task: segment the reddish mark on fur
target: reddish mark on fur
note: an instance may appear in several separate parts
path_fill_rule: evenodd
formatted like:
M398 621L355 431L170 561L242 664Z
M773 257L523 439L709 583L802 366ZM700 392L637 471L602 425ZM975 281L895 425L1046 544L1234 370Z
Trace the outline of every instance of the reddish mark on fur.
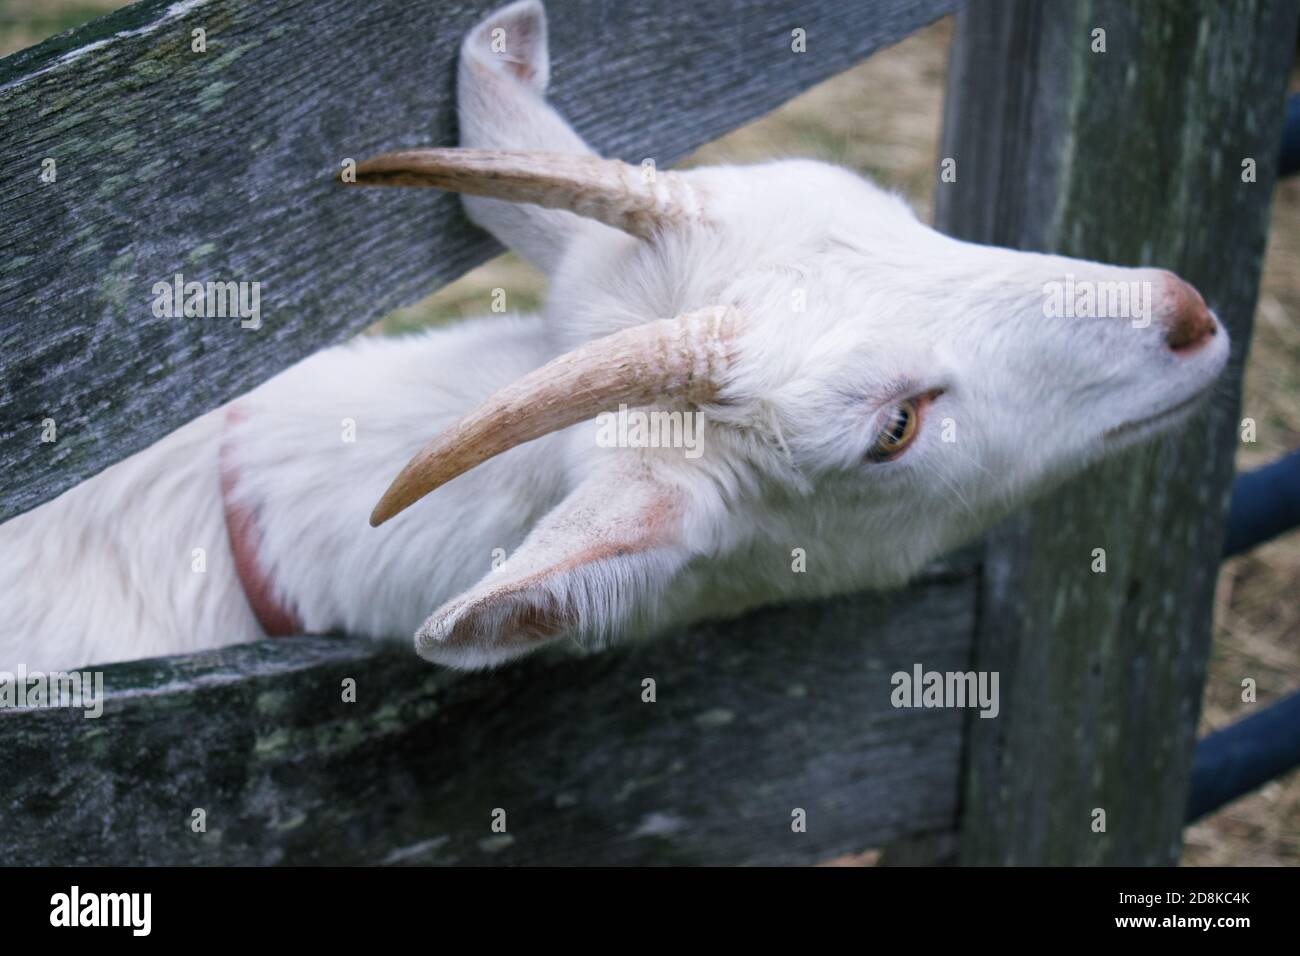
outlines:
M223 435L219 456L220 484L226 528L235 569L247 600L259 624L269 637L286 636L303 633L303 626L297 615L277 600L270 579L263 571L257 557L262 541L254 510L234 500L234 489L238 480L238 471L229 459L227 442ZM225 423L226 429L244 419L243 411L233 405L227 412Z

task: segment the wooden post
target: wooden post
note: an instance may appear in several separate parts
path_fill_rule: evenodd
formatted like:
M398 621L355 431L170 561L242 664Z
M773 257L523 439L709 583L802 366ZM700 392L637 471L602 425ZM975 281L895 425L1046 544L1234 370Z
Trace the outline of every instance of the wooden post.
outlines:
M1233 335L1233 359L1214 407L1183 433L1098 466L1002 524L987 538L975 666L1001 672L1001 718L969 721L961 835L961 861L984 864L1171 864L1178 860L1194 733L1209 646L1212 601L1237 434L1239 385L1260 273L1282 116L1282 99L1296 34L1296 4L1290 0L1127 2L1123 0L1016 0L975 4L959 14L949 75L942 156L956 159L957 181L937 186L937 225L962 238L1124 264L1153 264L1174 270L1199 288ZM1106 573L1092 571L1096 548L1105 549Z

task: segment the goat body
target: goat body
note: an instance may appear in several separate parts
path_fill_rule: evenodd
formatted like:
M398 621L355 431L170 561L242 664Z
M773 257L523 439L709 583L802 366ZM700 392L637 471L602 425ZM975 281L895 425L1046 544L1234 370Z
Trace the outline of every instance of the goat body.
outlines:
M420 656L457 667L488 667L565 636L593 642L786 599L901 584L928 560L971 537L1028 495L1099 457L1186 419L1226 364L1227 336L1195 291L1171 274L965 244L922 226L903 202L847 171L809 160L655 173L600 160L543 99L550 70L542 5L524 0L495 12L466 36L458 74L462 150L407 151L360 164L358 181L460 189L470 217L547 273L552 289L543 315L479 320L405 339L365 339L318 354L45 505L0 526L0 666L51 669L217 647L263 636L232 553L227 514L233 503L256 524L255 563L274 595L309 631L415 638ZM604 437L592 410L620 406L703 416L698 452ZM1067 278L1071 288L1137 282L1150 316L1064 317L1049 304Z

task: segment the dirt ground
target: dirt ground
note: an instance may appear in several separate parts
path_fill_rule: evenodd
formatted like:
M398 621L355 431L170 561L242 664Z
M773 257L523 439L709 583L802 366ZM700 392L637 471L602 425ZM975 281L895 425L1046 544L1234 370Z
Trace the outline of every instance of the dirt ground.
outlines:
M908 196L924 219L929 215L951 23L944 20L801 96L774 113L701 149L690 163L757 161L782 156L808 156L845 164ZM1294 533L1224 564L1218 584L1212 657L1203 703L1202 732L1221 727L1300 687L1300 533ZM1243 414L1258 422L1258 442L1238 448L1239 470L1258 466L1300 446L1300 176L1280 184L1275 196L1265 272L1245 384ZM1300 862L1300 772L1294 772L1186 830L1185 865L1288 865ZM397 311L377 324L373 333L390 333L490 312L491 289L507 288L512 307L526 309L545 291L540 276L512 256L503 255L410 308ZM0 54L14 51L120 4L109 0L0 0ZM1240 702L1241 680L1247 676L1258 682L1258 703Z

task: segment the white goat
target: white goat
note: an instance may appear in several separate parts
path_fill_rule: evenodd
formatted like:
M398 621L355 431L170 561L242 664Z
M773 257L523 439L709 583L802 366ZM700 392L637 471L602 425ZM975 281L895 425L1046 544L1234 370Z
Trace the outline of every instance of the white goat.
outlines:
M542 98L549 77L545 17L539 2L524 0L497 11L465 38L458 76L463 149L413 150L360 163L358 183L431 185L461 191L470 217L547 273L551 290L544 316L485 319L402 339L365 339L318 354L51 502L0 527L0 667L56 668L210 648L292 630L415 637L420 656L459 668L494 665L565 636L592 641L787 599L901 584L925 562L973 535L1025 496L1101 455L1185 419L1226 364L1228 338L1196 292L1172 274L971 245L940 235L918 222L903 202L844 170L808 160L658 173L598 158ZM593 416L620 406L698 412L706 423L698 456L663 447L603 447ZM1051 282L1102 289L1129 282L1151 294L1150 319L1051 317ZM444 482L435 495L375 531L365 521L383 522ZM792 550L804 549L806 573L792 571ZM441 427L444 433L417 456L421 437ZM355 421L356 442L341 440L343 420Z

